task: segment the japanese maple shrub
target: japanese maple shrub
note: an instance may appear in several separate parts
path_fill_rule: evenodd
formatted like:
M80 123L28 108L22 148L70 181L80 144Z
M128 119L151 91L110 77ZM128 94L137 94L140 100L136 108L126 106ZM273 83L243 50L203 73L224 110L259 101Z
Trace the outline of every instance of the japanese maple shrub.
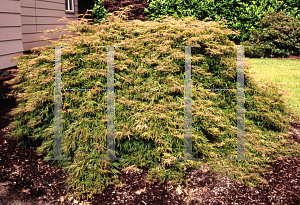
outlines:
M249 41L247 41L242 45L250 45L254 48L245 49L245 54L249 57L286 57L290 55L300 55L300 21L293 17L289 16L282 12L272 12L265 15L258 25L258 29L253 30L250 37Z

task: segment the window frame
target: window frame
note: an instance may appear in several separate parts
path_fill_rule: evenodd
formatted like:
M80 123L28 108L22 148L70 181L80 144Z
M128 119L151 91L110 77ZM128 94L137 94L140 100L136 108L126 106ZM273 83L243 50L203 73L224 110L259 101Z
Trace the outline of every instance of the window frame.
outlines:
M65 12L68 13L75 13L75 7L74 0L65 0ZM71 6L72 10L68 10L66 9L70 9Z

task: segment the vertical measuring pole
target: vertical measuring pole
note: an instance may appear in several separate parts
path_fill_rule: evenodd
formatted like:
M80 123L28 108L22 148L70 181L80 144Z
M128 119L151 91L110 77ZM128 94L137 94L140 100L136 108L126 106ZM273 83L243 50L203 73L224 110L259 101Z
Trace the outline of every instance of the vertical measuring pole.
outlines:
M192 158L192 98L191 77L191 47L186 47L185 50L185 75L184 88L185 93L184 98L184 106L185 104L184 111L184 118L185 116L184 123L184 158Z
M245 86L244 65L244 47L252 47L250 46L237 46L237 158L232 160L253 160L251 159L246 159L245 156L245 121L244 123L245 117L245 109L244 105L245 99Z
M244 102L245 100L245 95L244 88L245 90L244 71L244 47L242 46L238 46L237 49L237 160L245 160L245 124L244 122L245 116L244 117L245 112Z
M115 143L114 138L115 134L114 117L115 116L114 111L115 108L114 103L114 74L114 46L108 46L107 61L108 70L107 73L107 150L108 158L100 158L100 160L123 160L123 159L115 157Z
M184 83L185 88L184 103L185 107L184 108L184 158L182 158L176 159L180 161L185 160L200 160L200 158L192 158L192 94L191 73L191 47L197 47L195 46L176 46L179 47L185 47L185 79Z
M61 88L62 90L61 83L61 47L55 47L55 95L54 112L55 116L54 121L54 158L62 158L62 104L61 99L62 101Z
M55 46L55 90L54 111L54 158L46 158L46 160L71 160L71 158L62 158L62 96L61 92L62 88L61 67L61 47L63 46Z

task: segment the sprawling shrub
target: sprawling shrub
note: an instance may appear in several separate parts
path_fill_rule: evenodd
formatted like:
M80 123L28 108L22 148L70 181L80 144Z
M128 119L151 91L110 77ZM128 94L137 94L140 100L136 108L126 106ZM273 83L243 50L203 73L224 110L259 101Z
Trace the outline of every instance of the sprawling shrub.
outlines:
M286 57L290 55L300 55L300 21L294 17L288 16L282 12L277 13L272 11L269 15L266 14L264 18L260 21L258 25L258 29L252 31L249 41L242 44L245 45L253 45L253 48L245 49L246 56L251 57Z
M121 186L119 179L120 170L133 165L151 171L148 177L154 181L162 182L167 179L171 180L175 183L182 183L186 169L198 166L202 163L208 164L213 170L226 174L233 179L239 179L252 185L262 180L258 175L265 170L263 167L267 160L274 160L280 155L290 156L297 154L298 150L287 142L287 132L290 113L284 98L278 91L278 87L271 85L267 88L258 85L249 74L249 63L245 67L245 137L246 157L255 159L247 161L228 160L229 157L236 157L237 121L236 91L193 90L192 98L193 130L192 157L203 159L199 162L191 160L179 161L175 158L183 158L185 147L184 143L185 57L185 49L177 46L188 45L200 46L192 49L192 88L237 88L236 49L233 42L228 40L228 35L235 33L216 22L202 22L190 17L176 21L172 17L151 22L133 21L129 23L112 15L109 21L90 26L83 21L71 22L68 31L77 32L77 36L69 35L62 36L53 45L67 45L61 50L62 68L62 84L64 89L89 88L98 88L99 91L62 91L62 158L72 158L71 162L53 161L62 164L68 172L67 187L76 190L77 195L99 193L110 184ZM49 47L41 47L38 55L25 55L15 58L18 62L17 77L8 82L14 85L12 95L17 98L18 106L10 113L15 117L10 136L15 137L29 146L32 141L41 140L43 144L37 150L53 159L54 152L54 73L55 50ZM107 91L100 91L107 87L107 48L102 46L117 46L114 51L115 127L116 157L125 160L98 160L107 157L106 141L107 131Z

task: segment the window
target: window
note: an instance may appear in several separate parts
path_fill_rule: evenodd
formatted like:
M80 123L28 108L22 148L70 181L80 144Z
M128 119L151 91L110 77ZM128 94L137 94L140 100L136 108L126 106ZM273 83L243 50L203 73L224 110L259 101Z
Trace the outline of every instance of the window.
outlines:
M65 0L65 10L68 11L74 12L74 1L72 0Z

